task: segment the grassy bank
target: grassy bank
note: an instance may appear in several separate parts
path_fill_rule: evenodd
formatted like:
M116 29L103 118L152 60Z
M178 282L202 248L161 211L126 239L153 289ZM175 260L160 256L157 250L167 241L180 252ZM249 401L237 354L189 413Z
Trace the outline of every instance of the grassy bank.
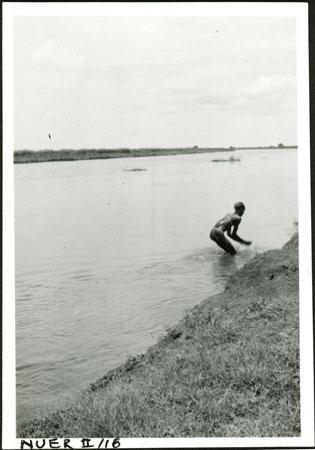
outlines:
M218 149L191 147L193 148L154 148L132 149L101 149L61 150L56 151L50 150L33 151L29 150L14 151L14 163L30 163L56 161L68 161L83 160L104 159L121 158L136 157L159 156L184 154L207 153L215 152L234 151L234 149L216 148Z
M104 437L189 437L296 436L300 435L299 382L298 253L298 236L296 235L280 250L270 251L256 257L231 277L223 293L207 299L193 309L155 345L144 354L130 359L122 366L101 378L80 394L72 406L65 410L60 410L42 419L23 424L18 429L18 437Z
M39 162L62 161L88 160L95 159L103 159L120 158L137 157L158 156L205 153L234 151L241 148L232 147L226 148L200 148L196 146L195 147L181 148L153 148L131 149L126 148L118 149L87 149L75 150L67 149L55 151L53 150L42 150L38 151L26 150L14 151L14 163L34 163ZM278 149L278 147L257 147L257 149ZM280 147L283 148L297 148L295 147Z

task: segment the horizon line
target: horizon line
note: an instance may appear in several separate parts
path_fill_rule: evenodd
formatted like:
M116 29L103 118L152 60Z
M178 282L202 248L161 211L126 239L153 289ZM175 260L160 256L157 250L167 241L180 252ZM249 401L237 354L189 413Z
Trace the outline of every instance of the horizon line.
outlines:
M26 148L18 149L14 149L14 152L29 151L35 152L40 151L84 151L107 150L112 150L116 151L123 150L161 150L200 149L198 150L208 149L212 150L217 149L231 150L244 149L252 149L275 148L273 149L282 148L298 148L298 144L289 145L281 144L276 145L271 145L241 146L235 146L221 147L217 146L213 147L206 147L204 146L200 147L196 145L194 146L186 146L188 147L181 146L165 147L159 146L133 147L129 147L125 146L119 147L96 147L74 148L63 148L55 149L51 148L33 149Z

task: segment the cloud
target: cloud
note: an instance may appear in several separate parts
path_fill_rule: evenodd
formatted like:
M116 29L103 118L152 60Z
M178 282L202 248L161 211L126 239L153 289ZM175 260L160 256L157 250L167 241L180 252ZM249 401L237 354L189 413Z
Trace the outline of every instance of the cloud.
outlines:
M84 63L84 58L73 51L70 47L63 44L54 40L50 40L44 44L39 47L31 53L31 57L32 61L36 64L43 65L49 65L57 67L66 69L77 68L81 67Z
M20 18L15 30L15 100L17 115L20 119L16 128L17 136L25 126L27 134L29 127L24 118L31 108L34 123L53 123L56 129L63 129L63 124L68 124L63 134L71 143L74 138L97 145L103 145L104 139L110 139L110 143L133 142L159 142L163 133L150 131L168 129L163 142L179 140L185 144L187 136L182 133L183 128L192 129L205 136L209 132L209 139L223 140L222 129L226 129L228 120L232 125L243 120L246 124L245 143L249 129L255 130L255 124L265 123L289 123L284 118L291 117L294 124L296 107L296 44L295 19L179 17L88 17L30 18ZM210 132L208 125L209 117L215 125ZM126 135L141 130L140 136ZM105 137L104 122L108 132ZM83 131L78 138L78 129ZM121 141L123 133L126 141Z
M297 88L295 76L287 74L273 74L266 76L261 76L252 81L248 87L240 91L238 95L232 98L227 110L229 113L236 114L249 114L268 115L272 116L285 113L286 114L296 111L296 93Z
M215 73L209 72L206 76L196 72L184 77L179 85L171 90L171 96L174 102L178 107L183 104L188 105L192 108L211 108L213 107L224 108L227 113L269 114L273 115L275 111L284 110L294 110L296 107L296 93L297 85L295 76L291 74L271 73L271 74L255 77L251 74L243 77L236 77L219 70Z
M247 90L247 94L250 96L259 96L268 95L276 93L276 94L285 92L290 93L294 92L296 88L296 80L295 76L288 74L281 75L275 74L270 74L272 75L258 77L249 87Z

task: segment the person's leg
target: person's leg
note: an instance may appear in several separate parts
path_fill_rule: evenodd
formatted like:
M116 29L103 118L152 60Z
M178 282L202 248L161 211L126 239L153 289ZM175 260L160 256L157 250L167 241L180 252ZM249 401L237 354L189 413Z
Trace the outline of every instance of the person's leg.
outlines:
M236 254L236 250L235 249L228 239L225 237L224 233L220 230L213 229L210 234L210 238L215 242L217 243L217 245L232 255Z
M219 242L217 242L218 245L227 252L231 254L231 255L235 255L236 254L236 250L235 249L228 239L224 236L223 235L223 239L222 237Z

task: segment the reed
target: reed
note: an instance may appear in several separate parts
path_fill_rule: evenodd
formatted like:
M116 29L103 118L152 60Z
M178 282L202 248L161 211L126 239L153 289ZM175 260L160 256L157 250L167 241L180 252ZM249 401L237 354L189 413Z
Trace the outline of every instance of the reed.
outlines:
M212 159L212 162L240 162L241 160L241 158L239 157L234 157L234 155L231 155L233 156L229 156L231 157L227 159L222 158L214 159Z

